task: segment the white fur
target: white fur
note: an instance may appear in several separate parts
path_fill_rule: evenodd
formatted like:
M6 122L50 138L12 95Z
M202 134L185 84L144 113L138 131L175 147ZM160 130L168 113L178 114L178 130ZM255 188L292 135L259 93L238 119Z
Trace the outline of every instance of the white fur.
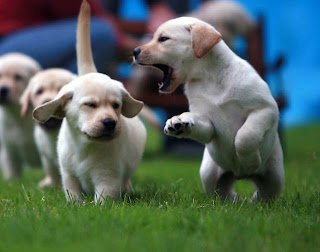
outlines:
M164 131L168 135L183 138L190 138L205 144L205 150L200 171L203 186L206 192L216 192L222 196L235 198L232 188L233 182L236 178L253 179L259 192L254 196L264 200L273 198L281 193L284 183L284 175L282 151L277 131L278 121L278 107L270 92L268 86L248 63L233 53L223 41L219 42L202 57L198 58L193 54L190 31L194 25L201 25L205 31L218 32L207 24L194 18L183 17L169 21L160 26L156 32L152 41L143 47L141 54L136 58L136 62L143 64L143 59L147 59L146 64L163 64L170 65L174 70L174 82L166 93L173 92L177 84L185 83L185 93L188 99L190 111L174 117L167 121ZM157 45L157 51L153 53L159 34L171 38L165 42ZM144 58L144 50L148 51L148 55Z
M61 179L59 171L59 165L58 161L57 148L56 148L59 129L53 130L55 131L50 131L46 130L38 124L36 124L34 130L34 138L40 155L42 166L47 176L42 180L41 180L39 184L39 188L52 187L59 187L61 184Z
M0 104L0 128L1 150L1 166L4 178L9 179L20 177L22 174L23 167L34 167L40 165L39 155L33 139L33 121L30 114L25 118L21 118L20 111L19 99L29 80L40 68L39 64L28 56L18 53L11 53L0 57L0 87L9 87L9 93L8 100ZM16 80L15 75L22 76L22 79Z
M146 130L137 115L143 107L143 103L132 98L121 83L103 74L97 73L93 61L90 45L90 8L87 2L83 1L78 19L77 44L78 70L81 76L62 88L54 100L36 108L33 114L35 119L43 122L52 116L64 118L59 135L57 148L62 182L67 200L81 201L82 193L86 193L94 196L96 202L104 203L107 197L115 199L130 189L130 180L142 158L146 140ZM107 119L112 119L117 123L112 133L103 122Z
M66 109L66 117L63 121L58 139L58 154L63 185L67 199L80 200L83 192L95 196L95 202L104 202L107 196L115 199L128 190L129 182L136 169L141 160L144 149L146 138L146 131L142 123L138 117L131 118L127 118L121 115L119 120L121 125L121 129L118 135L114 139L106 141L97 141L88 138L81 130L86 131L86 129L83 125L87 122L81 120L79 116L79 110L76 106L85 95L85 87L79 83L83 78L87 79L93 79L91 75L99 75L97 74L90 74L81 77L72 83L74 94L73 99L68 105ZM123 88L119 83L107 78L103 75L97 76L103 85L98 85L97 92L109 93L120 93ZM80 89L83 91L79 96L77 94ZM92 86L96 83L90 83Z
M77 77L77 76L67 70L58 68L51 68L39 72L30 80L28 85L20 99L20 102L22 106L22 114L26 114L30 107L34 108L46 102L53 100L63 86L67 84ZM36 123L34 129L34 138L39 152L42 165L45 172L46 176L39 184L39 188L52 187L61 187L61 179L59 171L58 158L56 148L57 139L60 127L60 123L56 121L56 124L50 127Z

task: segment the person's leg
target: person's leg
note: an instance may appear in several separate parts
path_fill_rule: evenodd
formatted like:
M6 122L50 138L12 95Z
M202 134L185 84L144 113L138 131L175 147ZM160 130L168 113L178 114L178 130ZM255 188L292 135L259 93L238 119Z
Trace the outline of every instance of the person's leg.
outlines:
M24 53L34 58L41 64L43 68L59 67L69 69L75 73L77 72L75 47L76 39L76 35L77 19L69 19L65 20L59 21L22 30L9 35L0 41L0 55L10 52L19 52ZM115 53L115 38L112 27L109 24L102 20L97 18L92 18L91 26L92 48L95 61L98 71L105 72L106 67L111 61Z

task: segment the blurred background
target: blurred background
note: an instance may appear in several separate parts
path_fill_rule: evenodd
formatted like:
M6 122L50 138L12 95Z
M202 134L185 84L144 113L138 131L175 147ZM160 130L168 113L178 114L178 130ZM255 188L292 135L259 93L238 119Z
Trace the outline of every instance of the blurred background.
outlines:
M172 1L140 0L89 0L93 14L91 30L93 53L98 70L122 81L135 98L142 100L153 109L158 117L159 125L152 125L160 131L167 118L187 110L188 106L181 89L171 96L159 95L157 81L163 77L157 70L143 69L132 64L132 50L137 46L147 41L158 26L165 21L172 18L185 15L197 17L215 26L222 34L226 42L237 54L250 62L269 85L281 111L280 132L287 127L293 127L320 121L320 36L318 32L320 1L314 0L267 0L260 1L248 0L231 1L179 0ZM76 20L81 0L56 1L46 0L0 0L0 55L10 52L22 52L38 60L43 68L62 67L77 73L75 45ZM165 145L170 149L177 139L165 139ZM188 142L181 142L184 147ZM197 146L193 142L190 146Z

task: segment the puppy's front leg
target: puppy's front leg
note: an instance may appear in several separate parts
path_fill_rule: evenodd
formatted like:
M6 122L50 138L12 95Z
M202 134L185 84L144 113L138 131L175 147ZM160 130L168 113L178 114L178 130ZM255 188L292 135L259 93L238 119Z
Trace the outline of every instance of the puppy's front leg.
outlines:
M278 115L277 111L271 108L264 108L266 109L255 110L249 114L244 124L238 131L235 138L235 147L238 159L241 164L244 173L250 174L259 168L261 164L261 158L259 150L264 139L269 130L273 130L276 131L277 125Z
M67 201L71 201L81 203L81 198L82 188L78 179L73 176L69 174L64 173L63 175L62 173L62 181L65 194Z
M61 186L61 177L57 168L53 162L49 160L43 155L41 155L41 159L44 170L46 174L46 177L42 180L40 181L38 185L40 189L42 189L48 187L57 187Z
M120 196L121 192L120 183L107 181L100 181L99 183L95 185L95 201L96 203L105 204L106 199L109 197L112 199L118 199Z
M164 129L164 133L168 135L177 137L178 138L189 138L202 143L206 143L210 142L213 136L214 132L214 127L211 121L206 116L202 115L196 115L190 112L186 112L178 116L175 116L168 120L167 121Z
M17 155L11 149L11 152L5 148L1 148L1 167L3 172L3 176L5 180L8 180L21 177L22 173L22 166L21 161L19 156Z

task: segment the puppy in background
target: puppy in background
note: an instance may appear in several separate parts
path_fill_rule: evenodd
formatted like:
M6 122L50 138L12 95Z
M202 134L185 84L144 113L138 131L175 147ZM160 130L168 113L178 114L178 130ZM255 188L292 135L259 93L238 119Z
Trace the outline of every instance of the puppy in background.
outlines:
M223 0L221 1L209 1L202 4L199 8L192 12L187 15L188 16L194 17L208 23L216 28L221 34L226 44L233 50L235 38L237 37L248 38L250 33L255 26L255 23L243 6L241 6L238 2L227 0Z
M106 197L117 198L128 190L130 186L130 180L142 158L146 140L146 129L137 116L143 107L143 103L132 98L121 83L103 74L97 73L92 57L90 37L90 5L84 0L79 15L77 35L77 52L79 77L61 89L55 99L36 108L33 113L34 118L43 123L51 117L64 118L62 124L58 139L58 156L63 186L67 200L81 201L82 192L94 196L96 202L104 203Z
M40 165L39 155L32 135L34 123L30 114L28 117L22 118L20 114L20 110L19 99L27 85L31 77L41 69L40 65L34 60L28 56L18 53L10 53L0 57L0 128L1 150L1 166L4 178L7 179L16 178L21 176L23 166L27 165L32 167Z
M75 75L67 70L55 68L57 69L49 69L39 72L31 79L20 100L21 106L21 115L25 117L30 107L34 108L54 99L62 87L70 82L78 76ZM46 123L36 123L34 130L34 138L41 158L42 166L47 176L39 183L39 188L52 187L59 187L61 184L56 146L58 133L62 122L62 119L50 118Z

